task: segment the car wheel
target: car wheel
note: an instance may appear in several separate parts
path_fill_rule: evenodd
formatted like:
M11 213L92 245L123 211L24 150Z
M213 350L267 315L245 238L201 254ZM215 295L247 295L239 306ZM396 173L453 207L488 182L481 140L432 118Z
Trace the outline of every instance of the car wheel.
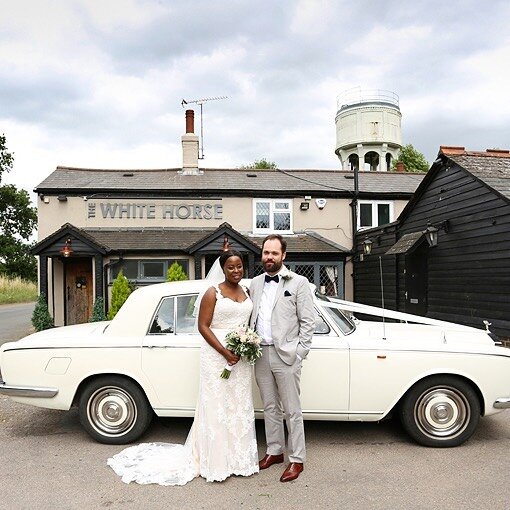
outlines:
M472 435L476 428L480 417L480 403L478 397L472 387L467 383L453 376L434 376L419 382L410 389L404 397L400 407L400 416L404 428L411 437L421 445L437 447L450 447L457 446L463 443Z
M85 387L80 396L79 403L79 414L82 425L90 436L100 443L113 444L125 444L136 440L145 432L152 419L153 411L145 395L138 385L126 378L118 376L103 376L93 380Z

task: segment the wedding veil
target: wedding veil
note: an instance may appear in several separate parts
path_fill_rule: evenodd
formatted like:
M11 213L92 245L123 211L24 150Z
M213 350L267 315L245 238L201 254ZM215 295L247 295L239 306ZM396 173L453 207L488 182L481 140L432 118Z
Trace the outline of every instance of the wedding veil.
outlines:
M224 281L225 277L219 261L219 256L214 262L207 274L204 280L209 283L209 286L202 291L198 296L195 302L194 306L193 317L198 317L199 310L201 301L203 296L210 286L215 285Z

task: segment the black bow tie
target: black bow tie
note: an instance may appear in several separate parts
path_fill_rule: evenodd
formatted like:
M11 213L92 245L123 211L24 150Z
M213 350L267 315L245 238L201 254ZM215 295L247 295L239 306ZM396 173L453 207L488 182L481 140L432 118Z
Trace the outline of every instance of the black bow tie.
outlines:
M278 275L270 276L266 274L265 277L265 283L269 283L269 282L273 281L277 283L279 283L279 277Z

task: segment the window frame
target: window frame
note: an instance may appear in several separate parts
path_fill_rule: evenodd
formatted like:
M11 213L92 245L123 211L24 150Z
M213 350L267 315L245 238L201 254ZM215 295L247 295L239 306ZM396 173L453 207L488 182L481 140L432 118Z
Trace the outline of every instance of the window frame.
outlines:
M170 266L175 262L179 263L189 277L190 261L186 258L166 258L160 257L158 258L131 258L121 259L124 261L136 262L137 266L137 274L136 278L128 278L128 281L141 284L148 283L165 282L167 273ZM163 277L158 277L144 276L143 272L145 263L163 263ZM114 273L119 258L114 260L110 260L109 285L112 285L119 272ZM182 264L185 262L185 266Z
M182 323L179 323L179 299L182 298L195 297L195 305L198 298L199 294L191 292L191 293L171 295L162 297L156 307L151 319L146 335L168 335L179 336L192 335L196 336L199 335L199 331L195 328L197 325L195 317L194 320L194 329L191 331L181 331ZM156 332L152 331L154 323L159 312L165 301L171 301L172 305L172 313L173 325L172 323L173 330L170 332Z
M389 205L389 223L393 222L394 214L394 202L386 200L358 200L357 213L357 230L359 231L363 230L377 227L383 224L379 222L379 218L378 205ZM366 204L372 205L372 225L368 226L361 226L361 206Z
M252 207L253 215L253 234L267 234L272 233L293 234L293 199L272 199L254 198ZM269 228L257 228L257 203L269 203ZM274 227L274 217L275 213L289 213L289 230L276 230ZM283 202L289 205L288 210L281 210L276 208L276 203L283 203Z

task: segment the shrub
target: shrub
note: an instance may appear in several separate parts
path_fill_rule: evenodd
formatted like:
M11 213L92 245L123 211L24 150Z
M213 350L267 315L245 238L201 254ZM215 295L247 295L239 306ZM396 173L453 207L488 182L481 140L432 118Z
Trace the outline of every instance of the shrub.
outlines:
M101 297L96 298L96 299L94 303L92 314L89 320L89 322L94 322L105 321L106 317L104 309L104 299Z
M166 279L166 281L170 282L175 281L181 281L188 280L187 274L185 272L182 267L178 262L174 262L168 269Z
M40 331L48 329L54 327L53 319L50 314L48 308L45 294L41 293L38 298L36 305L33 312L31 321L36 331Z
M112 320L118 312L132 291L132 289L127 278L123 274L122 269L116 278L113 283L112 290L112 295L110 308L108 312L108 319Z

